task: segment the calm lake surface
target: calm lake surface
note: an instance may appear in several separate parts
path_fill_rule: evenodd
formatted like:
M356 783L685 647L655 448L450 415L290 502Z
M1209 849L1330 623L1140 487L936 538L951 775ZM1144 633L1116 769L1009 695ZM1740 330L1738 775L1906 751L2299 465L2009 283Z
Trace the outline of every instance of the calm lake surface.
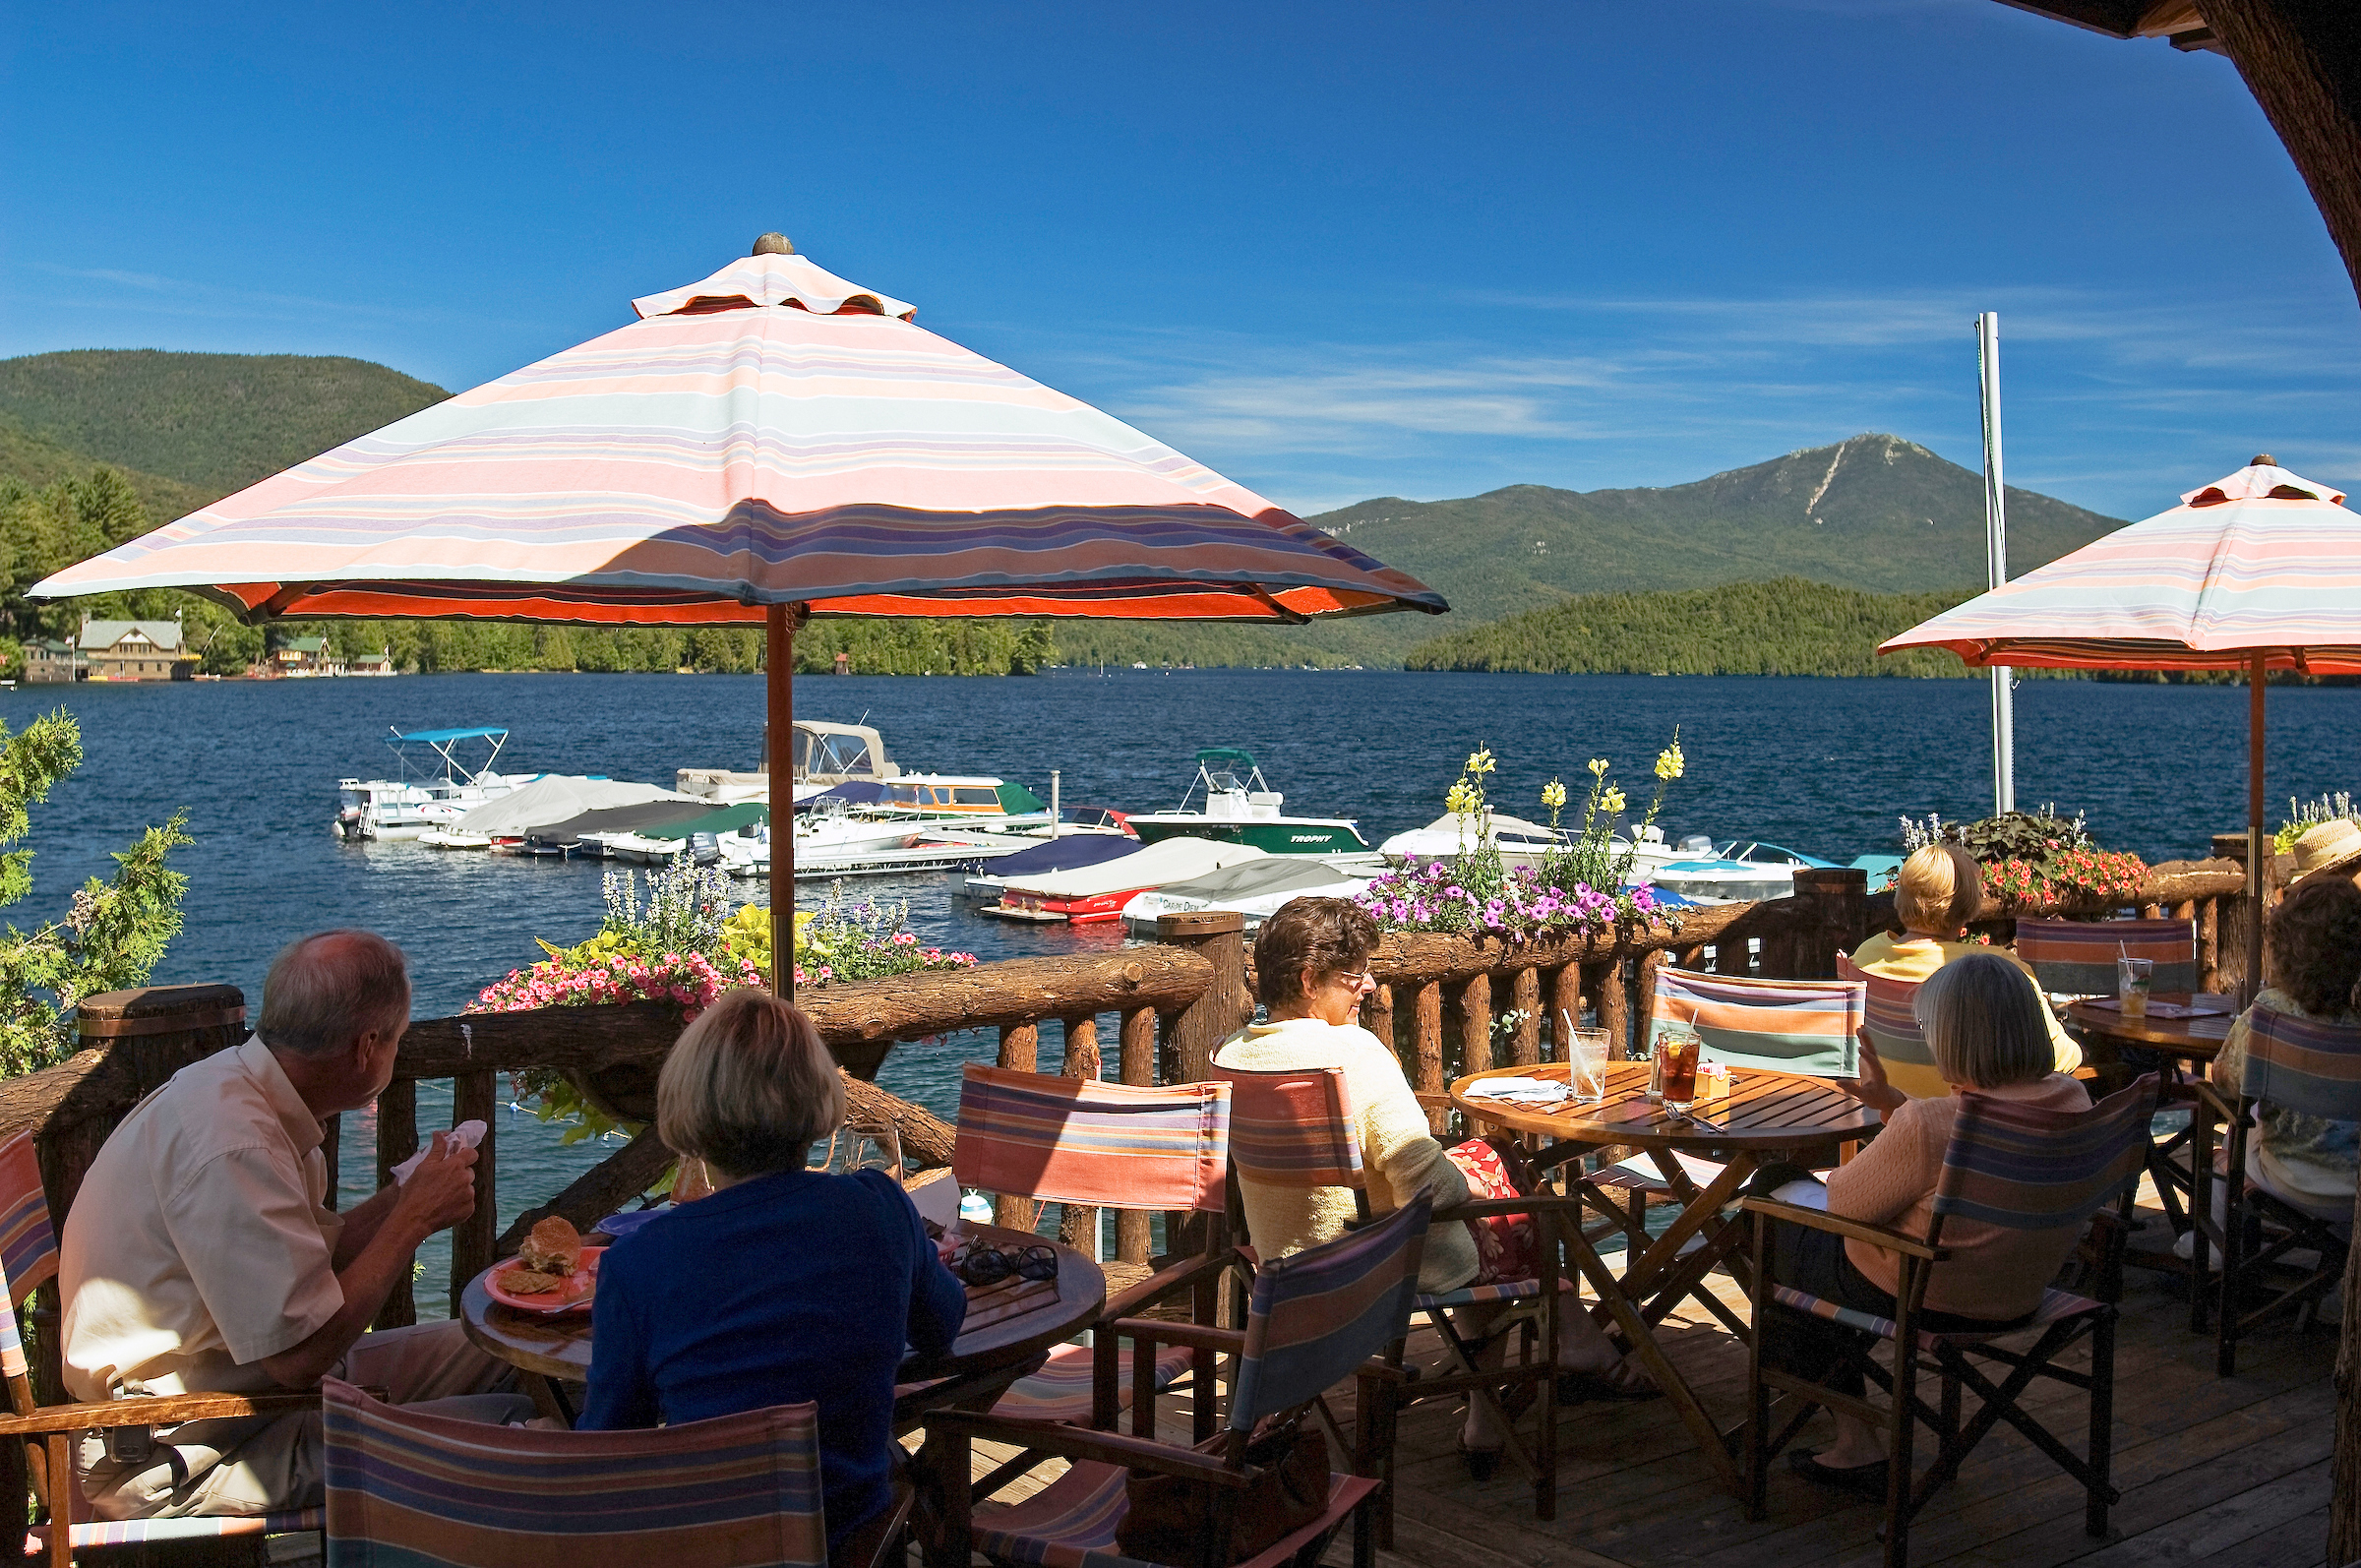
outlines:
M798 716L877 725L904 768L999 774L1048 797L1050 769L1060 769L1064 802L1141 810L1178 804L1200 746L1245 746L1296 812L1356 816L1369 842L1433 819L1465 754L1482 744L1496 752L1495 809L1538 817L1537 790L1553 775L1582 781L1587 758L1607 755L1635 798L1676 724L1689 764L1660 818L1668 832L1762 838L1836 860L1896 849L1900 814L1970 817L1989 812L1988 685L1974 681L1414 675L1389 672L1058 672L1035 679L809 677L796 683ZM365 925L398 941L411 957L419 1017L456 1013L483 986L539 957L534 937L570 944L596 931L604 867L336 842L330 833L337 778L392 775L391 729L509 725L502 770L590 773L670 784L678 766L754 766L762 723L759 677L458 675L369 680L21 689L0 694L0 717L12 730L61 703L82 721L87 761L33 815L35 896L11 912L21 926L61 913L71 889L145 827L185 807L195 843L174 858L189 878L185 928L153 980L237 984L255 1011L270 956L290 937L331 925ZM2241 689L2028 681L2016 691L2019 803L2085 810L2100 842L2155 861L2203 856L2211 833L2243 825L2246 699ZM2361 688L2273 690L2267 783L2275 819L2288 798L2361 786ZM924 940L994 958L1120 945L1120 928L1011 927L971 915L951 897L955 876L931 874L847 884L852 893L906 901ZM595 1143L571 1146L526 1115L502 1126L503 1222L604 1155ZM993 1037L980 1032L896 1051L879 1082L947 1116L963 1059L990 1059ZM366 1195L373 1131L345 1129L347 1192ZM421 1301L437 1302L444 1264L430 1256ZM440 1125L445 1104L422 1095L422 1125Z

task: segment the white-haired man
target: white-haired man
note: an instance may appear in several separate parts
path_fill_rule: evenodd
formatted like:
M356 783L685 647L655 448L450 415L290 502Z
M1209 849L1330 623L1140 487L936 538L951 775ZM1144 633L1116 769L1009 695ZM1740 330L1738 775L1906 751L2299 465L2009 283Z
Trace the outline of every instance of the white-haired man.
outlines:
M532 1415L507 1368L467 1344L454 1321L372 1334L368 1327L426 1237L474 1212L474 1151L437 1138L411 1176L341 1216L330 1209L322 1119L370 1105L391 1081L411 999L403 955L387 939L360 930L307 935L279 952L267 976L259 1029L251 1040L187 1066L136 1108L108 1138L76 1196L61 1244L63 1373L70 1394L82 1400L309 1388L330 1372L459 1417L506 1422ZM121 1431L84 1446L85 1488L101 1519L255 1513L317 1504L323 1484L321 1417L315 1412Z

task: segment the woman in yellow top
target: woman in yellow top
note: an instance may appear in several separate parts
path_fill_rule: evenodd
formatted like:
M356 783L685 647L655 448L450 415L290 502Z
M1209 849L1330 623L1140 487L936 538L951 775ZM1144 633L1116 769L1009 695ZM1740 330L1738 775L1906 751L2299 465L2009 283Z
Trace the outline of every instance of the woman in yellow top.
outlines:
M1953 844L1934 844L1913 852L1902 865L1895 893L1896 917L1906 930L1900 937L1883 932L1871 935L1851 956L1855 966L1868 973L1904 982L1922 983L1949 961L1972 953L1997 953L2018 966L2039 996L2039 988L2030 971L2005 949L1967 940L1967 926L1984 897L1979 866L1966 850ZM2057 1073L2071 1074L2083 1064L2083 1055L2044 998L2039 1012L2046 1022ZM1899 1091L1892 1091L1898 1106L1903 1098Z

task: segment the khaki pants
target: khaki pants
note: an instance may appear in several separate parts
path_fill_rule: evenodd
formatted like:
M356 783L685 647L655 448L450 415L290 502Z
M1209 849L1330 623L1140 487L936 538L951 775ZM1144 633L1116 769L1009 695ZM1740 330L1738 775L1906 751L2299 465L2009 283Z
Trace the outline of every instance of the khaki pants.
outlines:
M314 1410L279 1416L198 1421L153 1429L153 1451L141 1463L122 1463L109 1456L103 1434L84 1439L82 1451L85 1493L97 1520L259 1514L316 1506L324 1499L323 1417ZM386 1388L393 1404L421 1407L454 1418L499 1423L520 1422L535 1414L530 1399L515 1391L515 1369L470 1345L456 1320L364 1334L333 1373L347 1382Z

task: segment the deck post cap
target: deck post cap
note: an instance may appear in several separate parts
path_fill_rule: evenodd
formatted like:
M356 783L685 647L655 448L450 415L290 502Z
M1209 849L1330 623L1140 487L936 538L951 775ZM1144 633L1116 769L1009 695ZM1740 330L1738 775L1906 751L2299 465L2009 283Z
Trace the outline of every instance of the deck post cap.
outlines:
M754 243L750 255L754 256L772 255L795 255L794 247L786 235L776 231L762 233Z

